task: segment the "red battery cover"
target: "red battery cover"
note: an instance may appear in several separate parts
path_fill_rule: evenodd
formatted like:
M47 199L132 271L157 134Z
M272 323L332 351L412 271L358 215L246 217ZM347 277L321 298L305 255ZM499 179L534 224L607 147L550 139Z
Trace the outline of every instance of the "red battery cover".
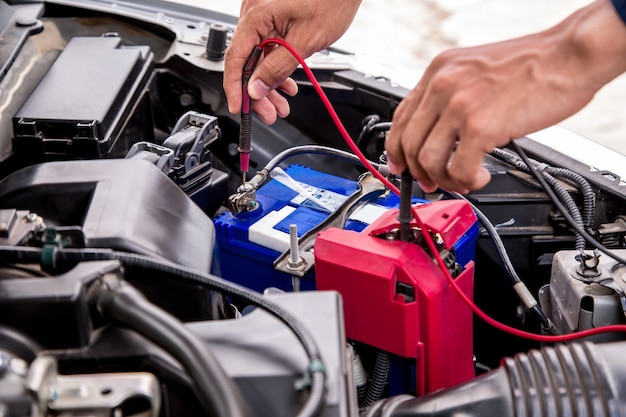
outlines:
M413 242L389 241L377 236L398 227L397 210L390 210L361 233L333 228L322 232L318 236L314 247L317 290L337 290L343 297L346 332L348 338L389 352L398 356L416 359L416 390L419 395L455 385L474 377L472 326L472 311L455 291L436 263L421 246ZM419 216L430 231L440 235L447 249L476 222L475 214L466 202L453 200L426 204L418 207ZM473 281L474 265L471 260L454 280L468 297L473 298Z

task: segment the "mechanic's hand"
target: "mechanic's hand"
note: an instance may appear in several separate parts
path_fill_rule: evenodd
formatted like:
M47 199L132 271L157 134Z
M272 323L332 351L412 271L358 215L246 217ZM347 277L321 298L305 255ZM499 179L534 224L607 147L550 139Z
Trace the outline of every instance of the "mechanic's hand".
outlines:
M399 105L395 112L386 146L391 173L400 174L407 166L425 191L433 191L439 186L446 189L463 193L483 187L490 181L490 175L481 164L484 154L517 138L555 124L581 109L603 85L626 70L626 27L615 11L610 0L599 0L579 10L559 24L543 32L512 40L471 48L453 50L443 53L433 61L418 84Z
M242 101L242 69L252 49L263 40L272 37L282 38L294 47L302 56L307 57L335 42L346 30L353 19L362 0L243 0L238 25L226 54L224 80L224 85L229 111L234 114L240 112ZM255 101L253 109L267 125L273 123L277 116L284 117L288 115L290 110L287 100L274 90L278 89L291 96L297 94L297 84L289 77L298 65L297 60L284 48L279 47L265 51L265 56L259 63L250 80L248 90L251 98Z

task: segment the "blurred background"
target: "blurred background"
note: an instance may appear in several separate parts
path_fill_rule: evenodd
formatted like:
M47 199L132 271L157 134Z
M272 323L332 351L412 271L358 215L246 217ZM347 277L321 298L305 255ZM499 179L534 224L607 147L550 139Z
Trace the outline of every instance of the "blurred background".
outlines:
M413 87L428 64L437 54L449 48L477 45L506 39L542 30L560 21L577 9L589 4L591 0L528 0L524 1L504 0L364 0L351 27L335 46L355 53L360 60L376 62L379 66L372 70L382 72L370 74L387 76L409 88ZM564 121L559 125L626 155L626 75L618 78L601 90L585 109ZM195 4L238 16L241 0L190 0ZM393 77L400 71L402 76Z

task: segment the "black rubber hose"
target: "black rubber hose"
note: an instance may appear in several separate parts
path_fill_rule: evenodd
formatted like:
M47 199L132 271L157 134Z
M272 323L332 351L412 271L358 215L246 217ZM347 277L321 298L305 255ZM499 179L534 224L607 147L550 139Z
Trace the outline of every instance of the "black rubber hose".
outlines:
M289 327L299 339L306 352L310 362L308 371L310 375L311 381L309 396L306 403L300 411L297 417L313 416L317 415L323 405L325 382L325 371L318 347L308 331L299 320L286 310L274 303L266 299L263 295L253 292L246 288L211 275L178 265L172 264L145 256L118 252L114 252L114 256L125 265L173 274L180 278L241 297L271 313Z
M362 129L356 141L357 146L365 153L368 146L372 138L375 133L381 133L390 130L392 123L390 122L380 122L380 117L376 115L370 115L365 118L362 123ZM385 137L381 135L380 138Z
M379 351L376 358L374 370L371 377L368 382L368 386L365 398L362 403L359 404L359 408L364 408L379 400L382 396L385 387L388 381L391 362L390 353L383 351Z
M363 151L369 141L372 132L371 130L374 125L380 122L380 116L375 114L367 116L361 121L362 128L356 141L357 146Z
M500 368L458 386L418 398L396 397L378 402L362 413L360 417L442 417L446 416L483 417L491 416L512 417L592 416L597 417L623 416L626 410L626 362L622 360L626 342L609 343L597 345L588 342L583 344L578 343L534 350L505 360Z
M212 416L233 416L242 417L250 415L241 393L230 377L225 373L217 360L210 352L200 339L190 332L180 321L151 303L138 290L121 280L116 280L114 284L97 286L92 294L98 310L106 317L139 333L169 353L181 364L192 380L194 392L207 413Z

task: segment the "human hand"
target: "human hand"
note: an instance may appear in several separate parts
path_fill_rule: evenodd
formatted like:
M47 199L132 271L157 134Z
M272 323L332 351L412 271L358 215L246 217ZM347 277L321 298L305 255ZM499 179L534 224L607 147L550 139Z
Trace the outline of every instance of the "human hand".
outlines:
M483 187L491 180L488 171L481 166L482 157L495 147L503 146L511 140L552 125L580 110L604 84L626 70L626 27L618 16L609 0L599 0L575 13L559 24L543 32L507 41L477 47L453 50L443 53L433 61L418 84L399 105L394 114L392 127L386 145L391 172L398 175L407 167L425 191L433 191L439 186L449 190L464 193Z
M236 114L241 110L242 100L242 69L252 49L263 40L272 37L282 38L294 47L302 56L306 57L332 44L345 32L353 19L362 0L243 0L241 10L240 19L225 57L224 88L230 113ZM297 86L294 80L289 77L298 65L297 61L288 51L280 47L265 50L265 55L259 63L250 80L248 90L250 97L254 100L253 109L265 123L272 124L279 117L286 117L290 110L287 100L275 90L277 89L291 96L297 94Z

